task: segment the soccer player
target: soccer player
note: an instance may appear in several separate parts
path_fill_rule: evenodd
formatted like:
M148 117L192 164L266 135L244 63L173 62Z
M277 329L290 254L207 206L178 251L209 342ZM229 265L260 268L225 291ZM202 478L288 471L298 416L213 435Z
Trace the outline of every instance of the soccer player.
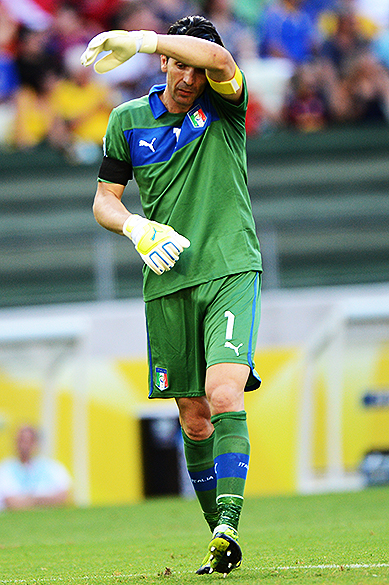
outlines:
M254 368L253 358L259 321L261 259L247 187L245 119L248 97L245 79L211 22L201 16L189 16L174 23L166 35L148 31L112 31L100 34L91 41L81 59L85 66L92 64L102 50L109 52L94 65L97 72L104 73L140 52L159 53L162 71L166 73L166 83L152 87L148 95L123 104L113 110L108 125L94 206L95 218L103 227L130 238L145 263L143 288L147 320L150 398L174 398L178 406L188 470L205 517L212 532L207 554L196 573L203 574L215 571L227 574L241 563L241 551L238 541L238 528L248 467L250 446L244 404L244 391L259 388L260 380ZM130 213L121 201L125 185L135 176L145 217Z

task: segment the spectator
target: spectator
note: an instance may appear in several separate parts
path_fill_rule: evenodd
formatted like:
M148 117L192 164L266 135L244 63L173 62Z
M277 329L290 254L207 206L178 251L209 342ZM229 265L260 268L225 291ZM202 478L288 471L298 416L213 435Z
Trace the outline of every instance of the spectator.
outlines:
M203 7L203 13L210 21L214 23L222 38L226 48L230 51L238 65L244 69L246 73L256 67L258 60L256 52L256 42L251 28L236 16L234 9L234 5L233 0L205 0ZM268 119L268 113L261 102L260 98L252 88L251 83L252 75L248 75L246 78L249 90L249 98L246 116L246 131L248 136L254 136L260 133ZM253 75L257 77L255 70Z
M70 2L88 24L94 29L98 31L105 30L112 27L114 18L116 13L123 1L121 0L73 0Z
M161 83L165 80L160 69L160 60L156 54L137 53L131 60L124 63L119 67L109 72L104 75L104 81L120 92L120 102L136 98L148 93L150 86L157 83ZM157 31L161 30L162 25L161 21L150 7L140 0L134 0L124 4L115 17L115 29L128 30L153 30Z
M260 44L259 49L260 56L265 57L275 57L288 59L297 64L309 61L315 53L318 41L316 29L310 17L302 6L303 0L277 0L269 5L264 11L258 27L258 36Z
M352 58L368 46L378 59L385 67L389 69L389 0L378 0L374 2L370 0L343 0L338 7L323 16L321 26L327 38L324 44L322 53L326 56L338 61L338 67L341 61L347 62L347 58Z
M13 94L19 84L19 78L15 60L9 52L1 50L0 46L0 104L8 100Z
M32 148L45 140L53 121L53 117L49 101L49 95L61 72L61 66L57 59L47 52L47 36L45 32L26 29L21 29L18 51L18 56L16 60L20 82L20 86L15 93L15 125L11 141L18 148Z
M195 14L198 9L195 5L197 3L190 0L156 0L152 6L153 11L157 17L161 22L162 26L161 31L166 30L172 23L188 14Z
M206 0L203 6L204 15L214 23L221 36L226 47L231 53L238 64L241 64L243 59L252 59L256 54L256 43L250 28L242 22L238 20L233 10L232 0Z
M38 95L44 91L48 74L58 75L62 72L60 59L52 55L48 50L48 34L44 31L37 31L30 29L22 28L19 34L19 40L18 53L16 63L20 79L21 86L32 88Z
M353 10L348 9L335 13L335 27L333 32L324 42L319 56L330 63L341 77L350 61L354 59L359 54L365 51L369 46L370 42L368 38L362 33L357 16Z
M283 111L283 118L286 125L297 130L304 132L310 132L324 129L328 124L330 120L330 110L325 95L321 90L318 78L318 70L317 66L311 63L305 63L297 68L291 80L290 86L286 98Z
M271 119L268 113L265 109L262 104L256 96L250 95L248 100L248 104L245 123L247 136L251 137L260 134L264 127L266 127Z
M36 455L39 442L37 430L30 426L24 426L18 431L16 439L17 456L6 459L0 465L0 508L20 509L27 508L64 505L69 500L71 485L71 479L65 467L55 460Z
M72 46L85 44L92 35L99 31L95 28L86 20L81 15L78 8L69 2L65 2L56 10L52 24L48 32L47 53L56 55L57 59L62 60L67 49Z
M389 119L389 72L382 66L371 52L367 52L356 57L350 65L347 73L342 83L342 87L345 101L347 105L346 112L346 117L350 122L367 123L388 123Z
M326 79L326 91L331 94L331 100L335 117L339 122L386 122L388 118L388 73L375 54L372 40L367 34L360 16L355 10L355 6L348 2L344 4L342 9L333 14L336 18L333 32L325 41L320 52L321 74L321 80Z
M0 2L0 144L5 144L9 141L9 137L15 116L15 111L12 98L19 84L19 79L16 64L16 43L18 31L18 26L15 20L9 14L3 5Z
M1 2L11 17L22 26L35 31L42 31L47 29L51 25L53 18L52 14L46 7L42 7L39 2L32 0L1 0ZM54 9L54 2L49 2L49 8Z
M33 148L45 141L52 123L53 117L48 100L48 89L39 93L35 92L34 89L28 86L24 86L17 90L14 98L15 108L15 114L14 123L10 134L9 141L11 146L16 148L25 150ZM50 75L48 75L47 82L47 88L49 87L52 80Z
M15 61L16 59L16 47L18 36L18 24L10 15L0 0L0 102L9 97L18 84L18 79Z
M53 121L48 134L49 140L53 146L63 151L74 162L91 163L101 157L102 137L105 132L112 107L116 105L113 92L93 70L84 68L79 61L84 47L77 45L68 49L65 55L64 62L66 78L60 79L53 87L49 96L50 109L53 115Z
M372 45L372 49L378 60L384 65L386 69L389 69L389 28L385 29L378 34L376 38L373 39Z
M158 31L163 29L163 24L158 14L159 3L155 4L152 1L146 5L142 0L131 0L131 2L124 2L117 11L114 18L114 24L116 29L129 30L136 30L132 27L148 26L152 25L156 26Z
M356 0L357 9L362 18L364 18L368 26L373 30L372 49L379 60L388 70L389 68L389 0L375 0L375 2L363 0Z
M322 14L325 13L334 11L338 6L340 0L305 0L303 5L306 12L310 15L311 19L315 22L319 21Z
M267 4L269 0L234 0L234 13L243 21L250 26L254 27L258 21L263 10Z
M354 0L355 8L356 12L366 21L366 26L370 26L370 30L375 34L379 31L389 28L389 0Z

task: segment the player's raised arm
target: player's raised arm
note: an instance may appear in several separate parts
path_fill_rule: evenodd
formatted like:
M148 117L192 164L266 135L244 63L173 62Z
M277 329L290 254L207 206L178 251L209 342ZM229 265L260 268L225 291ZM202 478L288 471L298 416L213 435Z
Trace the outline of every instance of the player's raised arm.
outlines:
M229 51L223 47L221 39L208 40L185 34L158 34L153 31L109 31L98 35L91 40L81 59L82 63L86 66L91 65L102 51L110 51L107 55L95 63L95 70L99 73L103 73L116 67L139 52L160 54L194 68L205 70L210 85L219 93L231 101L239 101L242 90L242 75Z
M157 47L156 52L196 68L205 69L208 76L217 81L226 81L234 76L236 65L230 53L223 46L207 40L187 35L157 35Z

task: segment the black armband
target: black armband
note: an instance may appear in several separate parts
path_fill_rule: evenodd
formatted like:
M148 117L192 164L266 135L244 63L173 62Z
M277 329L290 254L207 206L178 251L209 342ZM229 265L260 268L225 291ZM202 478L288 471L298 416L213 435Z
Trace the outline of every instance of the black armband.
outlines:
M98 179L112 183L120 184L126 186L127 182L133 178L133 169L131 164L127 162L104 156L102 161L98 175Z

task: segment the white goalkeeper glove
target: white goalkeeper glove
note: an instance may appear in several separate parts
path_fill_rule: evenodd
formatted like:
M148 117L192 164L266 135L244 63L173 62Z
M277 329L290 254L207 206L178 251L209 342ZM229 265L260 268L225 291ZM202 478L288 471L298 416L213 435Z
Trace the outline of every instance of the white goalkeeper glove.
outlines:
M158 275L171 269L179 258L180 253L186 248L190 246L190 241L186 238L178 233L170 226L152 221L133 213L125 222L123 226L123 233L133 241L136 249L145 263Z
M101 33L91 40L81 57L81 63L86 67L92 64L95 60L100 52L105 51L110 51L110 53L102 58L95 64L94 68L97 73L105 73L115 68L132 57L138 52L147 53L155 53L157 46L157 34L153 31L134 31L115 30Z

